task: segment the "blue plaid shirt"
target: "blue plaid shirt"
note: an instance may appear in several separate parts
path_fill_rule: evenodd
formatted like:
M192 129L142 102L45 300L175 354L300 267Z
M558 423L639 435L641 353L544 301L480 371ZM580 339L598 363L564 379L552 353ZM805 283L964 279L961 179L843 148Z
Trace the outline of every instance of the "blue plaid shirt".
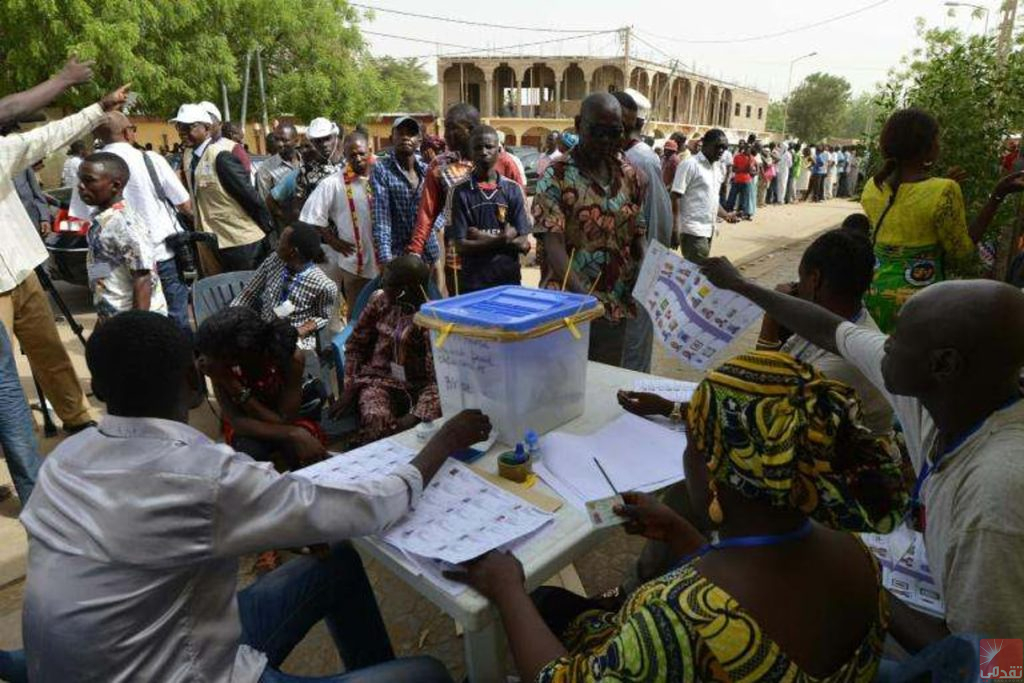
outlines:
M418 205L423 185L422 180L428 166L418 158L414 158L415 170L421 181L417 188L412 187L392 155L379 159L374 166L370 181L373 195L373 235L380 266L406 252L414 230ZM436 262L440 253L436 233L432 232L425 245L424 256L427 261Z

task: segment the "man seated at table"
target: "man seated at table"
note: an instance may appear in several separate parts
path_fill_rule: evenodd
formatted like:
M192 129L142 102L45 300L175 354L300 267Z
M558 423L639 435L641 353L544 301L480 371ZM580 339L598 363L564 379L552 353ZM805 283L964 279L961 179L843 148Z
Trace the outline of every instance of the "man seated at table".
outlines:
M315 350L317 333L327 325L337 304L338 286L315 264L324 258L319 230L309 224L297 223L286 228L281 234L276 251L264 261L238 297L232 302L232 306L246 306L257 311L266 322L279 318L289 322L299 333L298 347L303 350Z
M331 411L338 416L354 405L358 407L361 442L368 443L411 428L421 421L431 421L441 417L440 401L434 369L429 332L413 323L413 318L426 298L430 269L418 256L407 254L387 263L382 276L382 288L363 310L345 347L345 385L342 395Z
M523 192L517 183L502 176L496 171L500 147L495 129L482 125L474 129L470 138L470 147L474 166L467 180L455 186L452 192L452 225L446 232L447 243L455 249L457 268L449 273L452 281L448 285L449 293L466 293L501 285L521 285L520 254L529 253L530 247L527 237L530 231Z
M189 410L201 404L203 393L190 342L174 321L154 313L133 311L116 316L93 333L85 350L96 396L106 403L109 414L100 425L65 440L45 460L37 486L22 517L30 542L23 622L29 679L35 681L97 680L123 682L180 680L274 682L305 680L282 675L276 669L314 624L325 618L348 670L353 670L393 659L391 644L357 553L347 542L334 546L328 560L299 557L237 594L238 557L272 546L293 547L378 533L404 516L450 453L486 438L491 424L479 411L465 411L445 424L410 463L350 490L322 487L292 475L281 475L222 444L215 444L188 425ZM387 663L359 681L451 681L443 668L434 660L418 658ZM352 681L351 676L335 676L317 681Z

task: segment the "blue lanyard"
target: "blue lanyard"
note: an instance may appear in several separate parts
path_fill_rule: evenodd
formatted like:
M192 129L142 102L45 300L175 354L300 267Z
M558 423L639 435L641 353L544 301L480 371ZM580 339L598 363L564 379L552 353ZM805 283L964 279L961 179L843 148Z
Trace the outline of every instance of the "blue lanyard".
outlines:
M313 263L310 263L302 270L290 277L289 276L289 269L285 267L281 275L282 287L278 302L279 304L285 302L289 297L291 286L300 279L303 274L313 267Z
M811 533L813 526L810 519L805 519L801 525L792 531L780 534L747 536L728 538L715 543L709 543L702 546L696 551L686 556L674 566L678 568L713 551L739 547L750 548L776 545L804 538Z
M923 504L920 497L924 483L933 472L937 471L946 457L958 449L978 431L992 415L1013 405L1020 400L1022 396L1017 396L1012 398L991 414L974 425L954 441L948 445L930 462L926 459L917 477L912 491L908 513L916 529L923 532L926 524Z

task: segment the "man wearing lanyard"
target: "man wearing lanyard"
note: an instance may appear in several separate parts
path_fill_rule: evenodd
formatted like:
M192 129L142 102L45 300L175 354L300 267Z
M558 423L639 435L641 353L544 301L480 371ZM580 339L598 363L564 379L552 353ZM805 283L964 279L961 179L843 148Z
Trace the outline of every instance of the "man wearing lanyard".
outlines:
M723 257L707 261L703 270L715 285L735 291L754 301L782 325L824 349L840 355L857 367L890 402L900 423L917 475L909 522L922 532L934 580L943 592L946 612L944 621L913 611L894 597L891 633L911 654L951 633L1013 638L1024 634L1024 604L1019 597L1024 578L1024 507L1019 493L1024 489L1024 401L1020 400L1020 375L1024 362L1024 292L1003 283L984 280L944 282L922 290L903 307L891 337L860 327L810 302L765 289L747 280Z
M337 307L338 288L314 263L322 254L320 232L312 226L300 223L286 228L282 233L275 253L266 259L238 297L232 302L232 306L247 306L259 312L265 321L277 317L288 320L299 333L298 348L310 351L316 349L316 334L326 326Z

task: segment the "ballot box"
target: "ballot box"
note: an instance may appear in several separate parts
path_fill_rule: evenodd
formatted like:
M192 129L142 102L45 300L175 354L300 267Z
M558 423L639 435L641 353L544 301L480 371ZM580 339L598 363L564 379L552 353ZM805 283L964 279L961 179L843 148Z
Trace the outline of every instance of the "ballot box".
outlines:
M415 318L415 323L430 330L434 363L443 414L448 418L467 408L478 408L489 416L501 442L510 445L522 440L527 429L545 433L581 415L584 410L590 322L604 314L603 306L592 296L515 286L502 286L425 304Z

